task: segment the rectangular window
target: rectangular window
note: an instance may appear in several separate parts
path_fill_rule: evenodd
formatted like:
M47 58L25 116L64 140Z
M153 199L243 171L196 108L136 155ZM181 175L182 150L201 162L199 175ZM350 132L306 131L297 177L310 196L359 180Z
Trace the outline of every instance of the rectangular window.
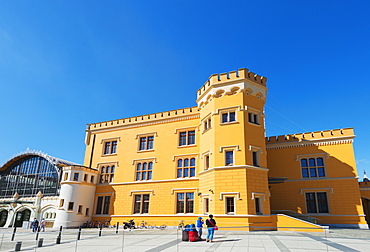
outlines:
M110 196L105 196L104 198L103 213L104 214L109 214L110 198Z
M78 181L79 177L79 173L75 172L73 177L73 181Z
M325 192L315 192L313 193L307 193L305 194L306 198L307 213L329 213L327 197L327 193Z
M255 113L249 112L248 115L248 119L249 123L257 124L258 125L260 124L259 119L259 115Z
M140 137L139 150L152 150L154 146L154 136L147 136L143 137Z
M81 214L82 214L82 207L84 206L80 205L79 205L78 209L78 213Z
M226 166L230 166L234 164L234 151L230 150L232 151L225 151L225 164Z
M97 198L96 213L97 214L109 214L110 200L110 196L100 196Z
M101 214L102 212L103 201L104 197L101 196L97 198L96 213L97 214Z
M203 121L203 131L205 131L209 129L210 127L211 129L211 117L209 117Z
M180 132L179 137L179 146L195 145L195 131L193 130L191 131Z
M108 141L104 142L104 155L115 154L116 154L117 146L117 142L116 140L114 141Z
M177 162L177 178L194 177L195 177L195 158L190 158L192 159L186 158L182 158L184 159L178 159Z
M140 162L136 164L136 181L151 180L152 178L153 166L153 162Z
M205 165L204 170L208 170L210 167L210 159L209 155L205 155L204 158L205 162L204 160Z
M253 166L259 167L260 166L259 161L259 152L257 151L252 151L252 160Z
M89 216L89 208L86 208L85 211L85 216Z
M235 111L226 111L228 112L223 112L221 115L221 121L222 123L226 123L235 122L236 120L236 115Z
M94 176L91 176L90 181L92 183L94 183Z
M301 164L302 177L305 178L324 177L326 176L325 173L324 159L321 157L317 157L319 158L303 158L300 160Z
M205 214L209 213L209 198L204 198L204 212Z
M75 202L69 202L68 207L68 211L73 211L74 203Z
M257 197L255 199L255 210L257 215L261 215L263 214L262 211L261 202L261 198Z
M234 214L235 212L235 202L234 197L227 197L225 198L226 202L226 213L229 214Z
M59 207L62 208L64 204L64 199L60 199Z
M88 175L86 174L84 174L84 181L87 182Z
M177 193L177 207L176 212L179 213L193 213L194 211L194 193Z
M68 174L70 174L66 172L64 175L64 180L65 182L68 178Z
M114 177L115 165L105 165L107 166L102 166L100 169L100 179L99 183L112 183L114 179Z
M149 201L150 197L149 194L143 194L141 195L135 195L134 202L134 214L147 214L149 211Z

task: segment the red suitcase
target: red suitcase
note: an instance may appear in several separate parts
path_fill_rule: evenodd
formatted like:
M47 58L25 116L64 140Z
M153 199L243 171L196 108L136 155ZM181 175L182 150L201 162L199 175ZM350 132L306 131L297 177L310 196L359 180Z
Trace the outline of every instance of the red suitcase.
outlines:
M198 236L198 232L196 231L189 231L188 233L189 237L189 241L192 242L198 241L199 240Z

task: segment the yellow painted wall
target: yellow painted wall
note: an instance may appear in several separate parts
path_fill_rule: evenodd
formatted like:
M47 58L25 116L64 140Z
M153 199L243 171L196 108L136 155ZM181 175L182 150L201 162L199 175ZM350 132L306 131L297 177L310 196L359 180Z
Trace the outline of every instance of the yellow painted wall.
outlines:
M335 223L350 224L365 224L363 210L357 178L357 174L352 143L351 139L354 137L353 129L345 129L305 134L304 139L301 134L294 139L291 135L284 138L279 136L278 140L269 138L267 143L268 149L268 155L269 177L288 177L284 183L271 185L271 210L291 210L299 213L306 214L319 219L319 223L331 224ZM300 159L301 157L310 158L310 157L324 157L325 170L326 176L322 178L302 178ZM308 192L327 192L329 210L329 214L317 214L307 213L305 195Z
M109 184L98 184L96 198L100 195L112 195L109 215L103 216L93 215L94 220L110 219L114 222L122 222L134 217L137 224L143 220L158 225L178 225L179 221L194 222L198 216L205 216L204 199L210 198L209 210L225 228L233 225L241 227L250 226L266 227L276 229L281 223L299 225L290 219L270 215L270 208L274 210L291 210L306 214L304 193L314 188L327 191L331 213L320 217L323 223L342 223L359 224L364 223L362 207L358 184L356 188L356 171L352 143L354 134L352 129L346 129L273 137L265 140L264 117L264 109L266 90L266 78L257 75L245 69L240 69L236 72L212 75L197 92L197 107L188 108L110 121L92 124L87 128L87 142L84 165L96 168L105 164L112 164L116 166L114 182ZM302 179L299 159L300 155L325 155L326 179ZM194 192L194 214L176 214L176 192ZM196 176L192 178L177 179L177 159L182 157L196 158ZM136 161L153 160L153 173L151 181L135 181ZM150 194L149 214L133 214L134 194ZM194 129L196 133L196 145L179 147L179 131ZM141 134L154 134L154 150L138 151ZM114 139L118 140L117 153L113 155L103 155L104 141ZM237 122L221 123L222 112L232 109L236 114ZM227 214L225 207L225 197L235 197L235 214ZM225 166L225 150L234 150L234 163L230 166ZM272 184L269 191L268 177L288 177L284 184ZM262 199L262 215L256 215L255 197ZM259 125L249 122L248 115L251 111L258 114ZM259 166L253 166L252 151L259 151ZM211 118L211 128L204 130L204 120ZM205 170L205 154L210 156L210 168Z

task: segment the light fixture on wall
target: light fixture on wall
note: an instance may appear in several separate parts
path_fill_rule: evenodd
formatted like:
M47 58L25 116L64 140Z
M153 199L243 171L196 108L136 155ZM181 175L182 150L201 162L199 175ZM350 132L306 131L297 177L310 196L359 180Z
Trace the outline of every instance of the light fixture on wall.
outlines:
M196 195L201 196L202 193L200 192Z
M208 190L213 194L214 194L213 190L211 189Z

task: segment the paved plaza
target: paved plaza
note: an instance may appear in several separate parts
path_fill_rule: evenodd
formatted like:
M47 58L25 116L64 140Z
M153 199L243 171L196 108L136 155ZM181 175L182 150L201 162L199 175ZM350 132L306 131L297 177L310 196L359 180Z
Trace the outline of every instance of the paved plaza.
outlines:
M55 251L72 252L76 251L101 252L108 251L112 252L125 251L146 251L153 252L162 251L175 252L184 251L209 252L214 251L223 252L234 251L232 252L244 251L262 251L274 252L283 251L351 251L370 251L370 230L340 229L332 229L325 233L319 233L279 231L259 231L255 232L237 231L216 231L215 237L213 243L208 243L204 241L192 242L185 242L181 241L181 232L174 229L162 230L119 230L117 235L114 229L104 229L99 237L99 229L83 229L81 235L81 239L77 240L78 230L74 229L63 230L61 240L61 244L56 244L56 239L60 231L50 231L40 233L38 238L43 238L43 247L37 247L36 235L29 230L18 229L13 241L11 241L12 233L12 229L5 229L0 229L0 251L14 251L16 242L22 241L21 251Z

